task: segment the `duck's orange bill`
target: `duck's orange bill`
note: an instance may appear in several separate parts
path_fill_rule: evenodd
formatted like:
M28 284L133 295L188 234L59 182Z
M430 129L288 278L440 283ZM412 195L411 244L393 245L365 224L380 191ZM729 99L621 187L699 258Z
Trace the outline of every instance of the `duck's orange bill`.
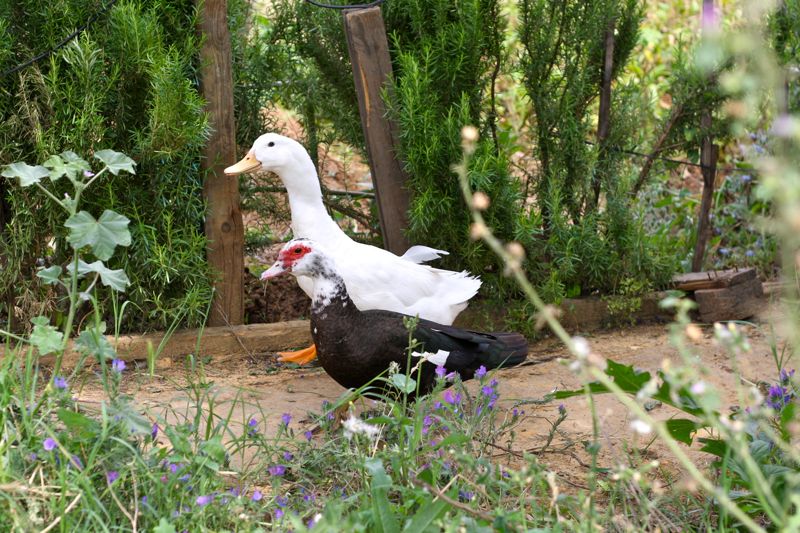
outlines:
M233 176L254 171L260 168L261 164L255 157L251 149L245 157L235 164L224 169L224 173L229 176Z

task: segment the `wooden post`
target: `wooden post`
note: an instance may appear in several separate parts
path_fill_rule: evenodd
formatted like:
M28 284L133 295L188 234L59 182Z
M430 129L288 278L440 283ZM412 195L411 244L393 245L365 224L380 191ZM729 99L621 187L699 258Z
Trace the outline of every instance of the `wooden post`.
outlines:
M594 206L598 205L601 189L602 174L607 172L606 160L607 156L607 141L610 131L610 120L613 72L613 65L615 20L611 19L604 35L604 64L602 77L598 117L597 143L599 152L598 161L593 177L593 194Z
M714 144L710 132L702 138L701 151L701 160L703 180L703 187L696 242L692 262L692 272L700 272L702 268L706 247L711 230L709 217L712 204L715 182L716 166L718 155L718 147ZM701 127L708 132L712 124L711 111L704 111L701 120Z
M701 142L701 160L703 180L703 189L699 215L697 235L692 264L692 272L701 272L707 244L711 229L709 217L712 205L715 182L716 166L718 155L718 148L713 142L710 131L712 124L711 110L705 110L701 118L701 126L705 133ZM714 29L706 26L714 21L714 0L703 0L702 10L703 32Z
M360 114L377 201L381 228L385 248L397 254L403 254L409 245L402 230L407 226L407 214L409 202L408 192L404 188L406 177L400 162L396 156L399 144L395 125L386 117L387 111L381 93L391 80L392 70L387 38L380 8L376 7L344 11L344 25L352 67Z
M233 86L231 68L231 47L227 21L227 0L197 0L199 12L199 29L203 36L201 51L201 87L212 129L210 137L205 147L202 168L205 173L204 193L208 204L205 227L208 242L207 256L209 264L218 276L214 284L215 292L208 324L212 326L235 325L242 324L244 316L243 293L244 260L243 255L244 242L242 218L239 203L238 180L224 177L223 169L236 161L235 130L233 112Z

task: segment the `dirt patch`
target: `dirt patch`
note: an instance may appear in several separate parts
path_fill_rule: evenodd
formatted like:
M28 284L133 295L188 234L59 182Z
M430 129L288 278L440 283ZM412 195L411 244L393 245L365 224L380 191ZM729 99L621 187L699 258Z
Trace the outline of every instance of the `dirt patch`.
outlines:
M218 416L224 416L234 403L233 427L243 427L252 415L263 421L261 427L267 433L276 431L283 412L292 414L297 435L311 425L307 412L319 412L323 401L334 401L345 391L318 367L292 368L275 362L275 354L258 354L220 365L208 364L203 370ZM737 405L739 386L773 381L777 374L770 347L769 328L747 326L752 351L735 361L714 341L711 327L704 328L704 336L692 344L699 366L709 369L705 379L719 388L725 410ZM522 366L497 372L502 409L510 410L520 401L541 398L553 389L577 389L581 384L569 367L558 359L569 355L554 338L532 345L528 361ZM609 395L596 396L595 406L600 422L601 448L600 465L611 468L626 463L631 452L649 459L657 459L666 470L676 472L680 469L663 446L637 434L631 428L631 419L624 407ZM599 332L587 337L593 349L608 358L652 372L658 370L667 358L678 364L681 356L669 344L666 325L644 325L619 330ZM151 379L144 368L131 370L123 381L123 392L131 395L142 408L153 416L175 421L192 415L191 401L185 389L190 371L173 365ZM584 466L590 459L582 444L592 439L592 421L585 397L576 397L563 402L569 415L540 459L574 487L582 487ZM515 430L514 452L537 450L547 441L552 422L558 417L558 403L518 405L525 412ZM77 399L89 408L98 408L103 396L94 376L87 375ZM662 405L654 408L650 413L662 421L678 414L674 409ZM702 453L694 452L693 457L700 463L708 460ZM513 462L514 456L498 449L498 454Z

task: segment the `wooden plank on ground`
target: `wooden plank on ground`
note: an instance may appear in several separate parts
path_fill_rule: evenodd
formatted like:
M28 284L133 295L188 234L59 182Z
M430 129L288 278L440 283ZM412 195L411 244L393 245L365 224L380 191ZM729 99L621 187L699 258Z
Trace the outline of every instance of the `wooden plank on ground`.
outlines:
M205 175L204 192L208 205L205 227L208 244L207 257L210 266L217 276L214 296L209 321L210 326L238 325L244 322L244 232L239 200L238 180L225 177L223 169L236 161L235 127L233 113L233 86L231 66L231 45L227 22L227 0L197 0L199 15L199 29L203 37L200 54L201 60L201 90L206 103L211 129L201 162Z
M399 144L395 125L387 117L387 111L381 91L391 90L392 69L385 29L380 6L363 9L344 11L344 27L347 39L361 119L378 207L381 229L385 247L398 255L404 253L409 245L403 231L407 226L407 214L410 196L405 188L406 176L397 155Z
M716 289L700 290L695 291L694 296L699 308L699 316L702 322L710 323L728 320L743 320L756 315L763 305L763 289L760 279L755 277L747 281L728 287Z
M243 325L228 327L208 327L204 329L184 330L176 332L167 340L159 357L159 361L179 360L190 354L211 358L213 364L240 357L268 353L306 346L312 343L309 320L296 320L276 323ZM116 345L119 358L127 361L147 359L149 345L156 349L165 337L163 332L141 335L122 335ZM73 368L80 359L78 353L71 344L63 360L63 367ZM40 364L51 365L56 358L52 355L41 357ZM114 344L114 337L107 336L108 341ZM200 339L198 350L198 336Z
M677 275L672 278L674 288L679 290L688 291L692 291L708 289L714 289L728 287L749 281L757 277L755 268L750 267L748 268L716 271L695 272Z

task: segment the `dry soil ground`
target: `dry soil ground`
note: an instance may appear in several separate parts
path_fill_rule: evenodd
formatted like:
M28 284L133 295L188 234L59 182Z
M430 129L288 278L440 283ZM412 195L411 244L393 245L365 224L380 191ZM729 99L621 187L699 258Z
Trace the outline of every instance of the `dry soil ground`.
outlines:
M265 420L261 426L267 433L276 431L282 413L292 413L296 434L301 434L311 423L307 416L308 411L319 412L322 402L335 400L345 391L318 367L290 368L275 362L275 354L262 354L219 365L210 362L202 367L206 380L213 384L212 391L218 412L236 402L235 424L242 424L252 416ZM774 380L777 374L770 347L773 342L765 322L756 321L753 326L746 326L753 350L735 361L714 341L712 328L706 327L702 338L692 344L698 356L698 365L708 369L707 380L720 388L726 409L738 404L737 387ZM561 359L569 355L556 339L546 339L531 346L529 360L524 366L498 371L502 408L510 409L517 401L540 398L553 389L572 389L580 386L579 380ZM594 350L607 358L653 372L668 358L678 361L680 357L668 341L666 324L651 324L598 332L587 336ZM174 420L191 411L191 403L185 388L189 378L197 380L195 371L174 366L161 370L154 378L148 375L145 368L133 368L126 372L122 387L124 393L130 394L140 407L152 415L162 417L170 410L169 418ZM602 435L601 465L611 467L626 461L630 450L638 450L646 459L658 459L665 469L676 473L679 469L664 447L632 432L630 417L620 403L608 395L595 397ZM592 438L591 416L585 398L577 397L564 401L568 416L546 454L540 454L540 459L554 469L567 484L579 487L584 483L584 467L589 458L581 443ZM557 415L557 402L543 404L531 404L521 407L525 412L517 429L513 448L518 451L535 449L542 446ZM88 374L77 396L87 408L97 407L104 396L94 377ZM651 413L664 420L677 414L670 406L658 406ZM706 460L702 453L693 453L699 462Z

